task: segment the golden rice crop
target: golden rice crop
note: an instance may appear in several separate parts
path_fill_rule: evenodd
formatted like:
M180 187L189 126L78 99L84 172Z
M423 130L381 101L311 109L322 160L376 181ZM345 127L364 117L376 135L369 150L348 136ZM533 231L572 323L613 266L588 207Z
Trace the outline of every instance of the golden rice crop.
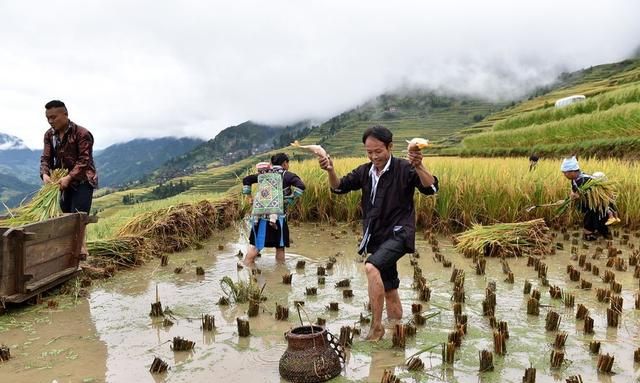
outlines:
M616 189L614 183L606 179L593 178L588 180L582 185L578 189L579 198L578 203L589 208L591 210L597 211L601 215L605 217L608 207L616 202ZM573 201L570 199L566 199L564 203L558 208L558 214L561 214L566 211Z
M59 186L59 180L68 174L67 169L55 169L51 175L51 182L44 184L32 199L26 204L19 207L13 211L9 211L9 217L0 221L0 226L10 227L14 227L36 222L43 221L50 218L56 217L62 214L59 203L61 192Z
M89 253L92 258L92 263L96 263L98 266L102 266L106 263L112 262L123 267L130 267L141 264L146 259L151 257L151 249L146 245L144 237L131 235L115 238L87 241L87 248Z
M551 239L548 228L542 218L528 221L512 223L503 223L491 225L475 225L469 230L455 236L455 244L456 250L468 257L477 256L516 256L536 254L537 255L543 255L549 253L549 246Z
M437 196L424 196L416 191L414 200L418 225L445 231L449 230L458 231L471 227L474 223L485 224L526 221L543 217L549 224L579 222L577 212L556 218L556 211L551 208L542 208L527 212L527 207L544 204L567 198L571 191L571 185L560 172L558 161L541 159L535 171L528 171L528 158L478 158L426 157L423 164L440 180L440 189ZM290 213L293 217L307 221L325 220L352 221L360 219L360 192L354 192L344 195L335 195L330 192L326 172L320 169L317 160L307 160L300 162L291 162L290 169L301 177L307 187L301 199L291 206ZM581 159L581 168L588 172L603 171L617 186L616 204L624 224L630 227L637 227L640 222L640 205L634 200L640 192L640 167L637 163L620 160ZM334 166L339 176L343 176L359 165L369 161L365 158L334 158Z
M238 207L236 199L229 199L213 204L206 200L190 204L185 203L144 213L134 217L119 230L117 237L133 235L142 236L148 240L148 246L156 252L174 252L196 245L201 241L208 238L215 229L230 226L238 217Z

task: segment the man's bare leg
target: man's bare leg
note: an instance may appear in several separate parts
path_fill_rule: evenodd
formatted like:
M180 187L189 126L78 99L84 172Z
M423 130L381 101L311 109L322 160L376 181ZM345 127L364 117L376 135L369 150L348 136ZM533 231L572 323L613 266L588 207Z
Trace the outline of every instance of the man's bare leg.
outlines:
M385 292L385 298L387 314L388 318L394 320L401 320L403 312L401 303L397 289L393 289Z
M383 336L385 331L382 325L382 314L384 302L384 286L378 269L373 265L366 262L365 267L368 283L368 291L372 314L372 320L369 333L366 338L368 340L372 340L376 341L381 339Z
M279 263L284 263L285 261L285 249L284 247L282 248L276 248L276 262Z
M255 266L255 259L258 255L258 251L256 247L252 245L249 245L244 259L243 264L248 267L252 267Z

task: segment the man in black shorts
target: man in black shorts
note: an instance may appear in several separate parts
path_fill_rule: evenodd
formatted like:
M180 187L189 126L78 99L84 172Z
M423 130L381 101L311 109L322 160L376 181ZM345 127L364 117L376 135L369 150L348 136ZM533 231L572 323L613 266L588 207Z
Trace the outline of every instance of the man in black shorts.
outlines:
M88 130L69 120L67 108L63 102L58 100L52 100L45 105L46 117L50 127L44 135L44 145L40 167L40 175L44 183L51 182L50 178L52 170L60 168L68 170L68 175L59 180L59 184L61 192L60 205L62 212L67 213L81 212L90 213L93 191L97 186L98 180L93 158L93 136ZM84 240L81 255L86 256L87 252Z
M338 178L329 155L319 160L321 168L327 171L332 192L341 194L356 190L362 190L361 206L363 213L363 238L358 250L360 254L370 254L365 263L365 269L368 282L368 290L372 313L371 327L367 339L378 340L384 335L384 328L382 324L382 313L385 301L388 319L402 319L402 307L398 293L399 281L397 267L397 261L406 253L415 251L415 209L413 197L416 188L423 194L428 195L436 193L438 189L438 179L429 172L422 163L423 157L421 151L408 151L408 159L400 159L392 156L392 132L382 126L373 126L364 132L362 140L370 162L359 166L346 176Z

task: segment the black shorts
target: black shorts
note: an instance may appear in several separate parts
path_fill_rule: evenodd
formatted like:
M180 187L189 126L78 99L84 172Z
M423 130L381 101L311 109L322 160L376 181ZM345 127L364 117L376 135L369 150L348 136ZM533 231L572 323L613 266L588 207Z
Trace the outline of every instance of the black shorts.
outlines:
M92 203L93 186L86 182L77 185L73 185L62 191L60 197L60 206L63 213L85 212L89 215Z
M385 291L385 292L399 288L399 282L397 267L397 262L401 257L405 255L405 243L406 233L402 228L401 230L394 232L394 237L382 243L376 251L368 256L365 262L370 263L378 269L381 275Z
M281 224L280 219L276 220L276 227L273 227L267 219L258 219L256 223L253 226L249 238L250 244L257 247L259 251L263 248L282 248L290 246L289 234L289 230L286 217L284 217ZM256 237L259 232L260 234L260 227L262 221L265 228L265 233L264 242L256 244Z

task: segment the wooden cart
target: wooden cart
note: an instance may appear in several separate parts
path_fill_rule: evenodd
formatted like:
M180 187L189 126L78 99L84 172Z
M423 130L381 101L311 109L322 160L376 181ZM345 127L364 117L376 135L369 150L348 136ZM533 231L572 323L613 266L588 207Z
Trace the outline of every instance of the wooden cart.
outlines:
M81 248L87 222L96 222L96 217L81 213L73 213L35 223L13 228L0 227L0 311L6 303L20 303L73 277L80 269L79 265Z

